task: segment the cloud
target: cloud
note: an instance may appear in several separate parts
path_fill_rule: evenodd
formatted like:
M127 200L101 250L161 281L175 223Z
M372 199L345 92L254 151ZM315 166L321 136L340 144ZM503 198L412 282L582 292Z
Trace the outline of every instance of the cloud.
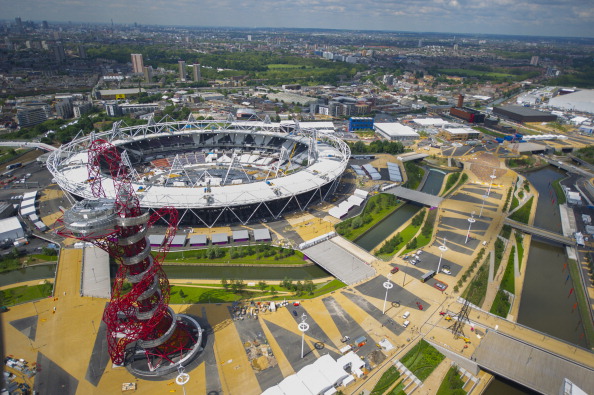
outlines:
M22 17L22 19L93 22L108 22L112 19L118 23L209 26L230 26L249 27L253 26L290 27L385 30L404 30L471 33L485 33L574 36L594 37L594 0L263 0L54 0L0 0L0 8L6 18Z

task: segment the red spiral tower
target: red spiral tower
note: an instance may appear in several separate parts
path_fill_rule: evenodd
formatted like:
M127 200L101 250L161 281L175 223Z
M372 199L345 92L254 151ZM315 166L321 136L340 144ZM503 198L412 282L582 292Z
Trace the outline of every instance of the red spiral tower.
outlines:
M89 148L88 169L93 199L84 199L65 212L60 222L65 226L57 233L63 236L89 242L108 252L119 266L112 290L112 297L103 314L103 319L107 327L108 350L113 363L127 366L134 375L152 377L166 375L189 363L201 349L202 331L197 321L189 316L175 313L168 305L170 286L161 264L169 249L177 229L178 213L175 208L165 207L150 215L141 211L138 198L131 183L131 172L116 147L103 140L94 140ZM167 224L165 238L156 255L152 255L146 232L157 222ZM113 186L103 186L103 178L113 180Z

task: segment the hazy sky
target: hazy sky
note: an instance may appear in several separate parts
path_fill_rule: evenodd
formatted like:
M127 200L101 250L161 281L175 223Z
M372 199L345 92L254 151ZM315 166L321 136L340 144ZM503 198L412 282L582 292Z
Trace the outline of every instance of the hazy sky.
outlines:
M19 16L24 20L72 21L83 22L124 23L206 26L267 27L289 27L420 31L467 33L483 33L594 37L594 0L362 0L0 0L0 8L3 19Z

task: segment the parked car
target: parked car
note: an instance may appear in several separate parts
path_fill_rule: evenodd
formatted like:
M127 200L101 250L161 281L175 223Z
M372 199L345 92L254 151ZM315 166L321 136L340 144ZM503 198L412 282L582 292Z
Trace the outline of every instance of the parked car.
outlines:
M399 268L397 267L393 267L390 272L393 274L398 272L399 270Z
M295 310L292 311L292 312L295 317L299 316L298 315L297 311Z
M436 282L433 286L443 292L446 288L447 290L447 285L443 283L439 282Z
M451 271L449 266L447 265L443 265L441 271L445 274L451 275Z

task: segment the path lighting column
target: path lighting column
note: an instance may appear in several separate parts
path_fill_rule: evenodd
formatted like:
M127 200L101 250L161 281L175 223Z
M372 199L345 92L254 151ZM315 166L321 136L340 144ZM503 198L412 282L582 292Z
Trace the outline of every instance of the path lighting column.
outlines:
M466 237L465 244L467 243L469 238L471 227L472 224L477 221L473 218L474 212L475 211L473 211L470 218L468 218L469 226L468 231Z
M491 174L490 176L491 180L487 194L487 196L489 196L491 191L492 185L495 178L498 178L495 175L496 168L495 170L494 168L492 176Z
M484 195L482 196L483 200L481 207L480 213L479 214L479 218L482 218L482 214L485 202L485 201L488 197L488 195Z
M180 365L179 367L178 365L178 373L179 373L176 377L175 382L182 387L184 395L186 394L185 388L185 384L188 382L190 378L189 374L185 373L185 371L184 367Z
M444 236L444 241L443 245L439 246L439 249L441 253L440 256L438 263L437 272L438 273L440 272L440 268L443 255L448 249L446 246L446 239Z
M383 283L383 286L386 290L385 298L383 306L382 314L385 314L386 304L387 300L388 292L394 286L392 282L391 282L389 278L387 281Z
M304 314L302 314L301 319L301 323L298 324L298 328L302 333L301 355L301 358L305 357L304 356L304 339L305 333L309 328L309 324L306 323L307 316Z

